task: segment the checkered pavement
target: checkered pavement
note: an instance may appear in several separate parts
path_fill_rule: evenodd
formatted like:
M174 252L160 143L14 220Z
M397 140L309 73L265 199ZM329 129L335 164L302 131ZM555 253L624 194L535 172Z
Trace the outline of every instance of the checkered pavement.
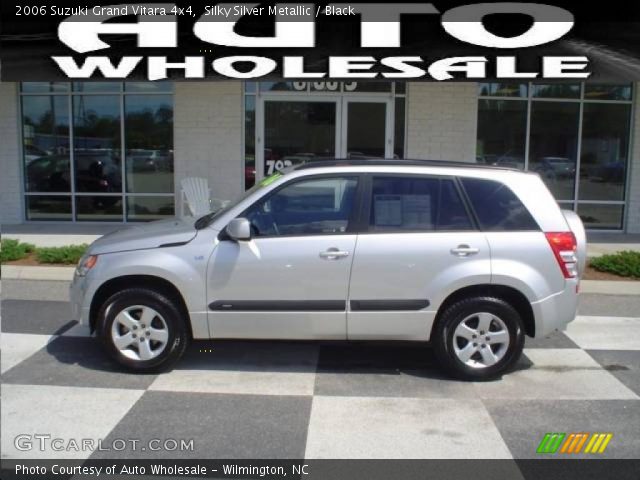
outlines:
M67 302L3 299L1 348L2 454L3 458L307 458L439 458L534 459L536 447L546 432L612 432L614 437L602 458L637 458L640 444L640 318L581 315L565 333L556 333L543 340L527 341L525 355L515 371L493 382L469 383L450 380L441 374L430 350L418 345L234 341L195 342L173 372L159 375L135 375L123 372L105 357L96 342L70 321ZM151 451L62 452L18 451L13 443L16 434L48 433L53 437L102 439L107 446L115 439L138 439L143 446L150 439L194 439L194 451L183 452ZM617 297L602 297L609 302Z

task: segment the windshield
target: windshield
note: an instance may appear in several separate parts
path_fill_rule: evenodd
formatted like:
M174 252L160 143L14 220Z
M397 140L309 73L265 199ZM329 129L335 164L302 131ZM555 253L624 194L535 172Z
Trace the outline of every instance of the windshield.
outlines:
M229 204L220 209L209 213L199 218L194 224L195 228L199 230L207 227L216 219L234 207L254 193L264 188L283 176L279 171L265 178L238 197L235 201L229 202Z

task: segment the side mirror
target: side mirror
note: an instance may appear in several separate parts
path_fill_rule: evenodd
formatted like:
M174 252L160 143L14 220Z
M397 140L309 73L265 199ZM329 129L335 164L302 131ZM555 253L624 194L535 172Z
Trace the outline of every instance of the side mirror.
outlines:
M245 241L251 239L251 225L248 219L244 218L235 218L227 225L226 230L227 235L234 241Z

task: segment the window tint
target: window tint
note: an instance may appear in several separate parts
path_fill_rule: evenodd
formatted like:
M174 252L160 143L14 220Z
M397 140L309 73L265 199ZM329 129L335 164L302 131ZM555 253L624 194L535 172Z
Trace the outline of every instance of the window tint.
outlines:
M442 180L441 183L440 193L439 212L437 224L438 230L472 230L473 226L471 221L454 183L452 180Z
M527 209L513 192L506 186L498 182L480 179L462 178L462 182L483 230L490 231L516 231L539 230L539 227Z
M248 218L251 223L254 235L261 236L325 235L345 233L348 227L349 220L354 204L357 181L356 177L342 177L340 178L324 178L295 182L284 187L266 199L258 202L245 211L242 216Z
M452 180L448 179L409 177L376 177L373 181L370 222L370 230L379 232L398 231L469 230L473 228L463 204Z

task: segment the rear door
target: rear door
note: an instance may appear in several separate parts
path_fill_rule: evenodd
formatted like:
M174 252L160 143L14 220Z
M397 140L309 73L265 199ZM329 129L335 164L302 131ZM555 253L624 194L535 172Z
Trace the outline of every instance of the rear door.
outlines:
M445 294L470 283L490 283L490 254L488 244L483 233L477 230L463 200L458 184L454 178L423 175L381 175L367 177L364 208L365 232L359 235L351 275L347 329L349 339L384 339L423 340L428 339L436 311Z

